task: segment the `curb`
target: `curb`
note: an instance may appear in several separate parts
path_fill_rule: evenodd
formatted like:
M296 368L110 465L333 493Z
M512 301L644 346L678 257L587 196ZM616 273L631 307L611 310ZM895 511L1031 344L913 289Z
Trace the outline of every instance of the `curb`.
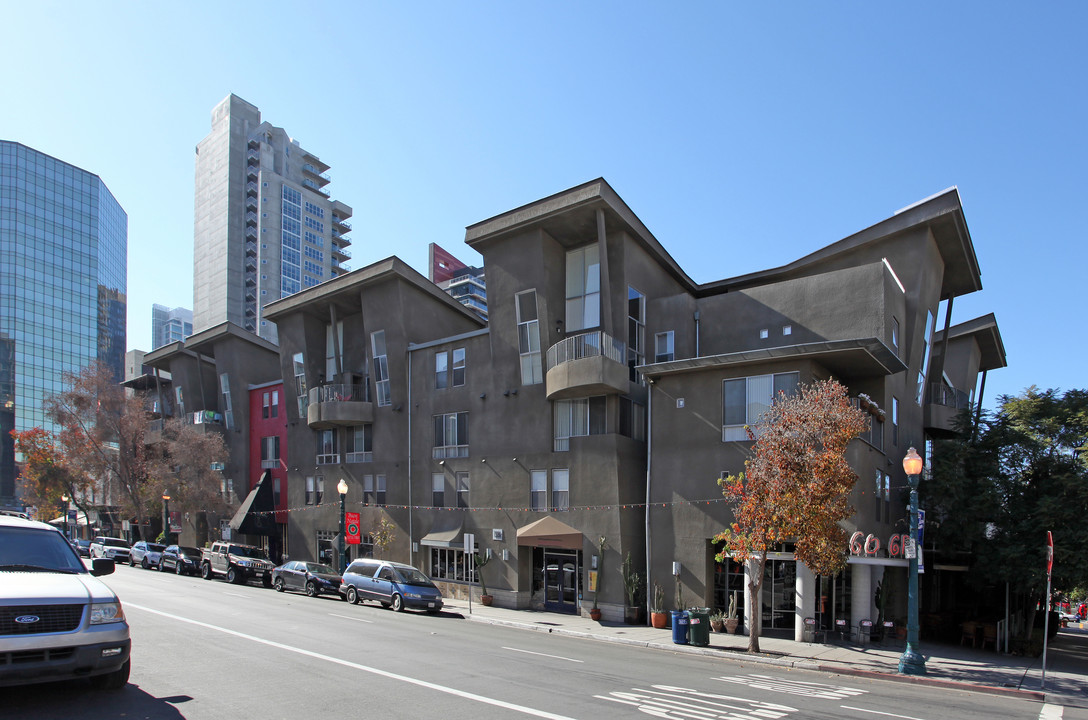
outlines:
M849 665L819 662L814 660L781 658L755 656L707 647L663 643L604 635L559 627L546 627L528 623L470 615L465 615L466 619L474 622L511 627L538 632L628 645L664 651L699 655L743 663L752 663L846 675L920 685L925 685L1044 702L1047 696L1046 692L977 684L963 681L920 676L910 676L857 668Z

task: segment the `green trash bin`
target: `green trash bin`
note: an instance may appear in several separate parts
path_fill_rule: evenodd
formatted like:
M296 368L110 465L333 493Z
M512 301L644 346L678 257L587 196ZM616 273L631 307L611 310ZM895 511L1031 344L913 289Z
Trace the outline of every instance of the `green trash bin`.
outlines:
M696 646L708 646L710 633L710 608L692 608L686 612L689 619L688 644Z

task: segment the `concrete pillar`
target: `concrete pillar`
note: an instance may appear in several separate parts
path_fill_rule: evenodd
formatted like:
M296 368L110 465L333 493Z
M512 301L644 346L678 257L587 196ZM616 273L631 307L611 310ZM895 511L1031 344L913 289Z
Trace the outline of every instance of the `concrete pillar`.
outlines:
M866 619L873 619L870 614L872 603L872 593L871 572L872 566L863 564L849 565L852 573L851 584L851 633L856 632L861 620Z
M795 601L795 641L801 642L804 638L804 619L808 617L815 617L816 599L816 576L808 567L798 560L796 566Z

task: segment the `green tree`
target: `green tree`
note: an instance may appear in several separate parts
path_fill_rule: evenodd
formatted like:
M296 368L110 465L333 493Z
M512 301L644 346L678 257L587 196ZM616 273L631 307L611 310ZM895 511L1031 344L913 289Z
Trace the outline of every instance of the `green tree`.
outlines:
M816 573L832 575L845 567L847 536L839 523L854 514L848 498L858 478L845 459L846 445L868 428L868 415L851 405L845 387L831 379L800 386L795 396L780 395L761 418L756 430L748 429L749 437L756 440L752 457L745 462L745 472L718 480L726 497L733 502L734 521L729 528L714 539L725 544L717 559L723 563L728 555L750 565L749 652L759 652L759 622L762 585L768 552L787 540L795 543L795 557Z

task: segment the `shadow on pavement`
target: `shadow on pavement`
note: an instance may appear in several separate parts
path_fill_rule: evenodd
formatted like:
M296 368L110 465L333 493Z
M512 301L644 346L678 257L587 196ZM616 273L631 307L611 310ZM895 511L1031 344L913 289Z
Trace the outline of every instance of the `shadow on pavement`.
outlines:
M95 691L87 681L67 681L55 683L44 683L25 686L0 688L0 718L32 718L36 720L69 720L73 718L88 717L88 710L93 706L93 717L102 720L117 718L144 718L152 720L183 720L184 714L174 705L181 705L193 699L188 696L179 696L156 698L141 690L137 685L130 683L119 691Z

